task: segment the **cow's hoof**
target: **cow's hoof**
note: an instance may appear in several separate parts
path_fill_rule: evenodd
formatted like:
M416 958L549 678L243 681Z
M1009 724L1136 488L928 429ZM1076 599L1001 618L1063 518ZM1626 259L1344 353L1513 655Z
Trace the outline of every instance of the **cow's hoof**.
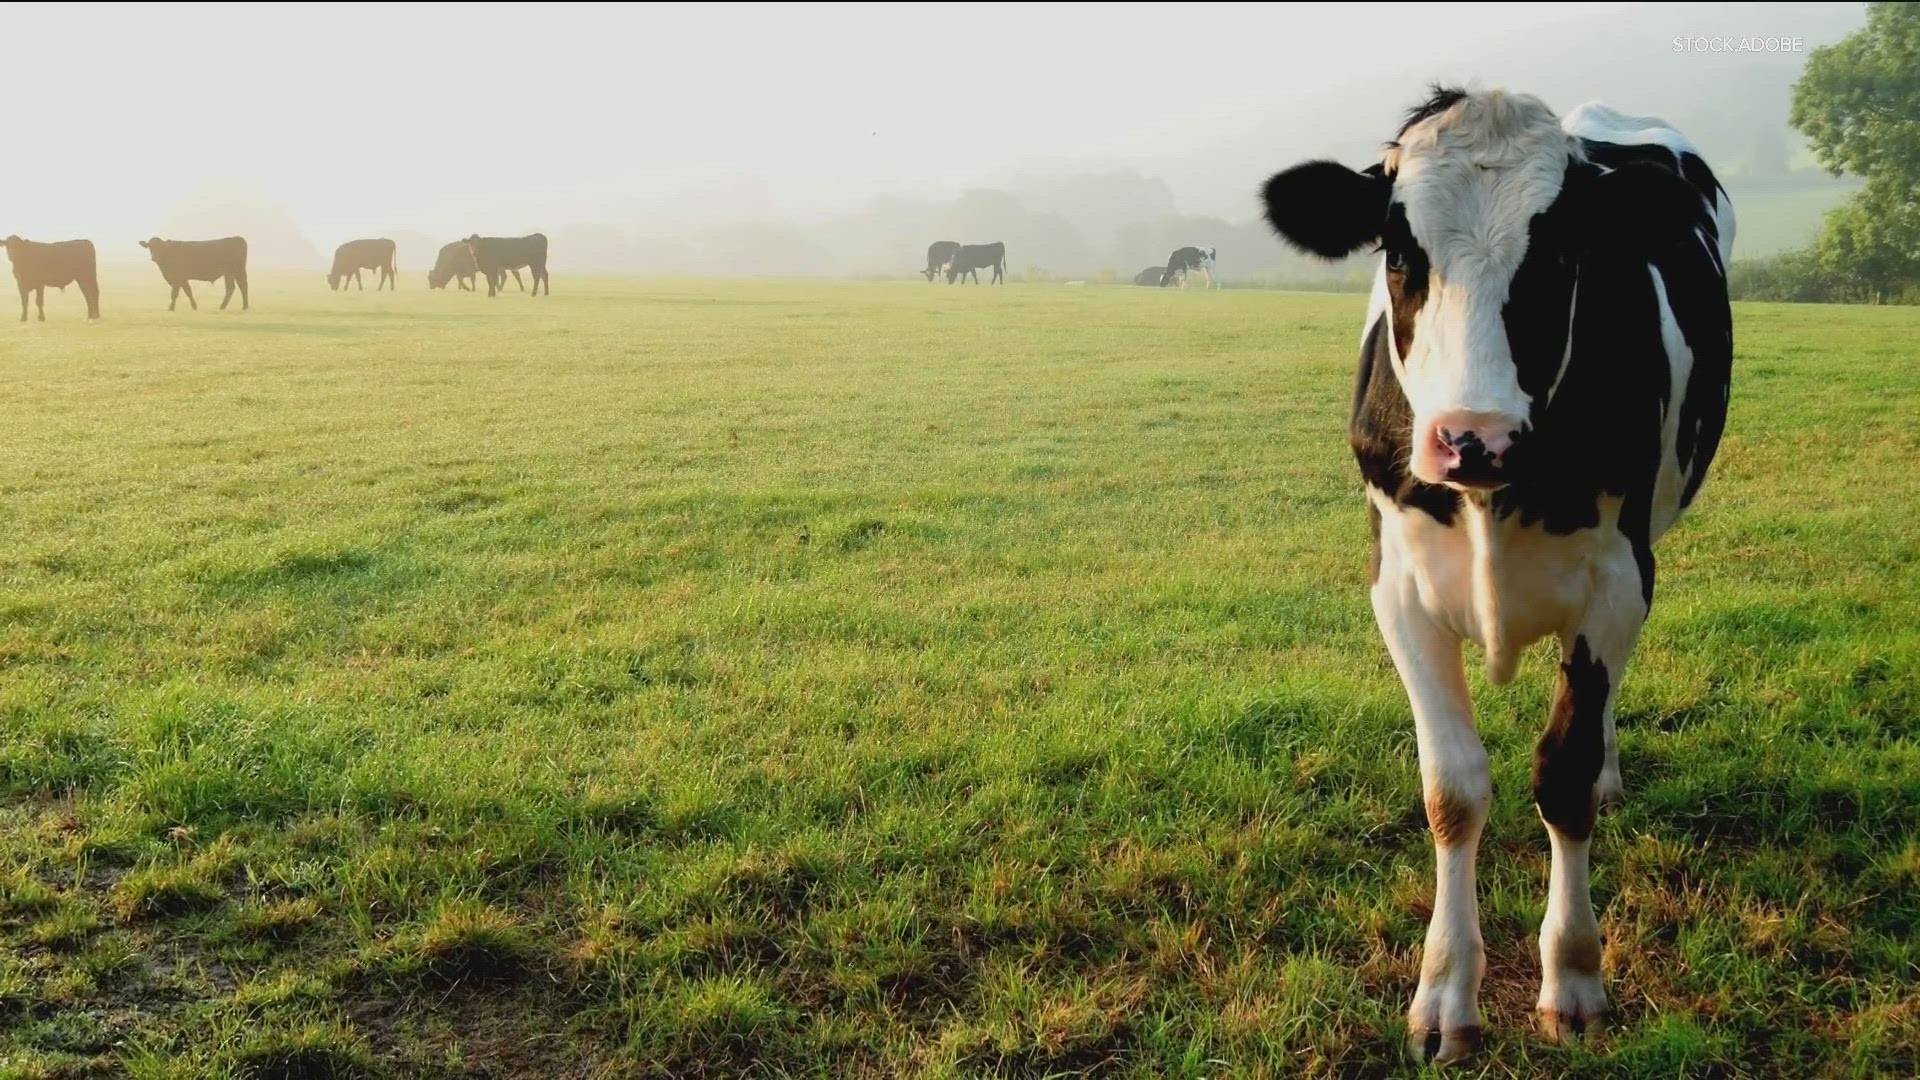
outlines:
M1563 976L1554 987L1543 989L1537 1008L1541 1031L1545 1037L1556 1042L1565 1043L1599 1035L1604 1029L1608 1011L1606 996L1598 975Z
M1604 1009L1592 1014L1552 1010L1542 1010L1538 1013L1542 1032L1546 1038L1559 1043L1569 1043L1598 1036L1605 1031L1606 1013Z
M1450 1031L1434 1028L1414 1027L1409 1030L1408 1050L1411 1058L1419 1064L1460 1062L1470 1057L1481 1047L1481 1027L1461 1027Z

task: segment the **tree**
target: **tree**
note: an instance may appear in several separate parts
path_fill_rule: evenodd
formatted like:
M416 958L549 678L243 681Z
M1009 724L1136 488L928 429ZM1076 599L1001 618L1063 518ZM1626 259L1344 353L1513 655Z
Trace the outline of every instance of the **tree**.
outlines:
M1830 212L1816 251L1823 267L1850 277L1877 300L1890 299L1906 285L1920 283L1920 87L1920 3L1877 2L1869 5L1866 26L1838 43L1814 50L1794 90L1790 122L1807 137L1817 158L1834 175L1850 171L1867 179L1865 187L1846 205Z
M1847 203L1827 212L1825 229L1813 248L1818 268L1851 288L1847 290L1881 303L1895 299L1906 285L1920 279L1920 264L1912 238L1920 235L1911 198L1904 207L1876 206L1871 187Z
M1855 282L1875 300L1889 300L1906 285L1920 281L1920 157L1920 4L1877 3L1866 9L1866 25L1848 37L1813 51L1793 92L1793 125L1806 136L1817 159L1836 175L1855 172L1867 182L1850 203L1827 214L1825 231L1815 249L1821 266Z

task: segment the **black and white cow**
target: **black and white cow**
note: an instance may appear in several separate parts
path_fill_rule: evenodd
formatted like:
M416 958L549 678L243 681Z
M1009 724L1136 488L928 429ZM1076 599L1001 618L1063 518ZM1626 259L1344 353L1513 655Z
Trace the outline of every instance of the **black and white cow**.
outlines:
M1184 288L1190 272L1197 269L1206 275L1208 288L1218 287L1214 271L1216 256L1216 248L1188 246L1177 249L1169 256L1168 265L1164 268L1159 284L1164 287L1177 281Z
M981 245L964 245L957 249L948 263L945 273L948 284L971 275L975 284L979 284L977 270L991 268L993 283L1003 283L1006 259L1005 246L1002 241Z
M1305 163L1271 177L1264 190L1268 220L1292 245L1331 259L1373 246L1382 252L1364 333L1349 432L1371 506L1373 610L1413 707L1425 807L1436 850L1437 892L1408 1025L1414 1054L1443 1061L1470 1054L1481 1031L1477 997L1485 963L1475 888L1475 853L1492 797L1488 758L1476 730L1461 654L1465 639L1483 648L1490 682L1510 681L1527 644L1553 634L1563 657L1550 716L1533 758L1533 797L1551 839L1551 882L1540 938L1543 976L1536 1007L1547 1035L1567 1040L1603 1019L1608 1004L1600 974L1601 940L1588 889L1589 844L1598 808L1622 793L1611 708L1654 592L1653 545L1695 498L1720 439L1729 397L1733 335L1724 274L1735 233L1732 203L1696 149L1670 125L1588 104L1560 122L1532 95L1439 89L1410 115L1378 163L1360 172L1327 160Z
M952 241L939 241L930 245L927 251L926 268L922 272L929 283L933 282L937 276L944 273L945 269L962 245Z

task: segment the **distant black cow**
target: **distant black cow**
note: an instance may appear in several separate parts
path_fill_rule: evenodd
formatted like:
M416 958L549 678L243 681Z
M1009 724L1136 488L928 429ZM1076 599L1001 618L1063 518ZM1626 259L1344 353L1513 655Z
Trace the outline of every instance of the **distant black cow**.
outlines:
M333 266L327 277L330 289L341 289L350 276L362 292L364 288L360 273L363 269L379 271L375 291L390 283L397 289L396 244L391 239L361 239L346 242L336 249Z
M140 246L148 249L154 262L172 290L169 311L175 310L178 296L184 291L194 311L198 309L191 290L190 281L212 282L225 278L226 290L220 309L225 311L237 287L243 302L243 310L248 309L247 242L243 237L233 236L220 239L201 241L173 241L155 237L140 242Z
M1189 271L1197 269L1206 275L1208 288L1218 287L1214 271L1216 248L1188 246L1177 249L1171 255L1159 284L1163 286L1172 284L1177 280L1183 288L1187 283Z
M49 243L33 242L12 234L2 242L7 250L19 291L22 307L21 322L27 321L28 296L34 294L39 320L44 321L44 288L50 285L63 291L68 284L77 283L87 303L89 321L100 318L95 249L91 241L83 239Z
M547 295L551 292L547 266L548 240L543 234L535 233L524 237L512 238L469 236L465 242L471 251L480 272L488 278L490 297L495 296L503 284L506 272L525 267L529 268L533 281L533 295L539 295L542 283L546 283Z
M462 290L474 291L474 280L479 270L467 241L461 240L444 245L439 251L433 269L428 272L427 279L431 289L444 289L450 281L457 279ZM525 291L525 285L518 269L511 269L514 278L521 291Z
M954 254L947 266L946 278L949 285L971 273L974 283L979 284L977 269L993 268L993 283L1003 283L1006 255L1003 241L982 245L963 245Z
M427 279L431 289L444 289L450 281L457 279L462 290L472 291L478 268L468 244L464 240L447 243L439 250L434 267L428 272Z
M930 245L927 251L927 264L923 274L930 283L942 272L962 245L952 241L939 241Z
M1161 286L1167 267L1159 266L1146 268L1133 278L1133 284L1137 286Z

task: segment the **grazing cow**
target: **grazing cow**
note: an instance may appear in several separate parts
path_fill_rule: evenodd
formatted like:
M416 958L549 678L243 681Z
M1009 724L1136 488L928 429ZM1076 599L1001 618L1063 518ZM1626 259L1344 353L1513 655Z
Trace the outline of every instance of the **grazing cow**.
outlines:
M195 280L211 282L225 278L226 292L219 309L226 310L237 287L243 302L243 310L248 310L247 245L245 238L234 236L215 240L199 241L174 241L154 237L140 242L140 246L148 249L153 260L172 290L169 311L176 310L178 296L184 291L193 310L197 310L197 303L191 291L190 283Z
M992 279L993 283L1003 283L1006 258L1004 242L995 242L983 245L963 245L956 250L946 269L946 279L949 284L970 274L975 284L979 284L977 269L992 268L993 272Z
M1189 246L1177 249L1170 256L1159 283L1163 287L1173 283L1177 279L1182 287L1186 286L1190 271L1197 269L1205 274L1209 288L1219 287L1214 273L1216 249L1212 247L1204 248Z
M529 268L533 283L532 293L539 296L542 283L546 283L548 296L551 292L547 268L548 240L543 234L535 233L524 237L512 238L469 236L465 242L471 251L478 269L488 280L490 297L496 296L503 284L507 271L516 271L521 267Z
M1133 280L1133 284L1139 286L1160 286L1167 268L1162 266L1156 266L1147 268L1138 273Z
M1294 246L1332 260L1366 247L1382 251L1367 318L1348 431L1371 507L1371 604L1413 710L1426 814L1436 851L1437 888L1409 1025L1412 1052L1427 1059L1454 1060L1473 1051L1481 1025L1477 996L1485 964L1476 897L1475 854L1492 798L1488 756L1476 731L1462 657L1463 639L1483 649L1489 682L1508 683L1529 643L1552 634L1562 656L1550 715L1533 757L1532 796L1551 840L1551 882L1539 941L1544 973L1536 1007L1546 1034L1564 1041L1603 1020L1602 943L1588 888L1589 844L1599 806L1621 796L1612 703L1654 594L1654 544L1697 495L1721 436L1731 380L1732 328L1725 277L1734 235L1733 205L1697 150L1666 123L1588 104L1561 122L1532 95L1438 89L1409 115L1377 164L1358 172L1328 160L1301 164L1271 177L1264 193L1268 221Z
M379 274L376 284L376 291L390 283L397 289L396 245L391 239L362 239L345 242L337 248L332 268L327 277L330 289L340 289L350 276L360 290L365 291L360 275L362 269L378 270Z
M44 321L44 290L49 285L64 291L66 285L77 283L87 304L89 322L100 318L95 249L91 241L82 239L48 243L30 241L11 234L4 241L18 287L22 306L21 323L28 320L28 295L33 293L39 321Z
M941 274L961 246L959 243L951 241L939 241L930 245L927 251L927 260L926 269L921 271L930 284L937 276Z
M462 290L472 291L478 268L467 242L463 240L449 243L439 249L434 266L428 272L427 278L430 289L444 289L448 283L457 279Z
M439 250L434 267L428 272L427 279L431 289L444 289L448 283L457 279L462 290L473 291L475 278L479 272L471 250L466 241L462 240L446 244ZM526 289L518 268L510 270L521 291Z

